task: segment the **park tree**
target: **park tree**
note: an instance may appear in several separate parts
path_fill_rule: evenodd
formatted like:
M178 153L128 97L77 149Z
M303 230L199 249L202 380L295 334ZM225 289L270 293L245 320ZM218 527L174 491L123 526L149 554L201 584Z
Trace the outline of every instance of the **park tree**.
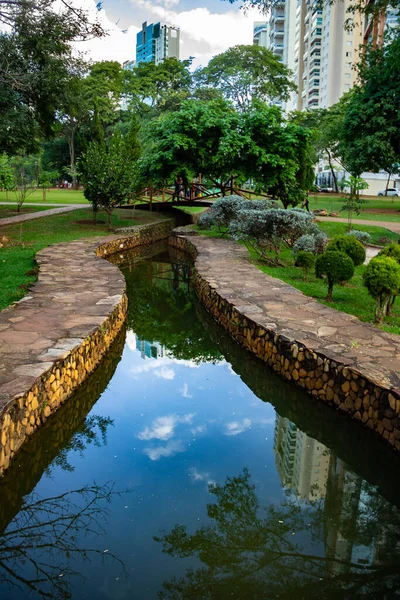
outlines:
M387 43L374 47L367 47L358 66L359 84L353 88L346 110L341 146L340 150L351 174L357 176L367 170L377 172L382 169L388 173L386 189L388 187L391 174L397 170L400 162L400 82L400 35L392 35L387 39Z
M363 276L364 284L367 288L371 296L376 299L375 314L375 322L380 324L385 316L390 313L390 311L400 290L400 265L393 257L381 255L373 258L367 266Z
M25 201L35 190L37 186L37 181L35 178L37 161L29 156L19 155L12 158L11 162L14 173L14 182L13 191L16 199L17 207L17 212L20 213L21 208Z
M314 180L312 146L311 148L312 129L285 120L280 110L274 106L270 106L256 100L248 110L242 114L242 121L243 147L240 158L241 169L247 178L252 178L260 189L266 190L274 197L280 200L285 208L300 204Z
M14 173L9 157L4 152L0 157L0 189L5 190L6 192L6 198L8 201L8 192L14 189Z
M230 103L220 99L208 102L191 100L183 102L179 111L169 112L150 122L145 133L146 143L145 151L140 163L140 172L143 183L151 182L155 185L162 187L168 184L179 174L188 182L200 172L225 195L227 191L231 175L237 164L237 159L243 146L243 140L238 131L239 115Z
M192 82L192 75L190 71L191 59L182 61L172 57L157 65L153 62L142 62L133 70L127 70L123 72L123 95L128 104L131 111L141 117L147 119L166 110L176 108L184 100L189 99Z
M231 48L213 58L206 67L196 72L196 78L199 84L214 89L219 89L227 100L232 101L238 109L244 110L248 109L254 98L264 101L288 100L290 93L297 88L291 80L291 72L286 65L275 56L272 51L257 45L239 45Z
M110 229L113 210L118 206L127 202L135 190L135 174L136 162L132 160L130 151L127 147L125 140L119 135L114 135L108 143L91 142L79 163L79 170L86 184L84 192L85 197L92 203L94 212L100 208L108 214L108 225Z
M2 116L0 123L0 140L7 142L1 147L11 155L21 150L26 153L33 152L39 134L47 136L51 135L57 111L60 105L60 96L68 80L73 58L71 42L104 34L95 15L90 15L84 10L75 7L66 0L59 6L51 0L18 0L12 1L0 0L0 22L8 26L0 35L0 101Z

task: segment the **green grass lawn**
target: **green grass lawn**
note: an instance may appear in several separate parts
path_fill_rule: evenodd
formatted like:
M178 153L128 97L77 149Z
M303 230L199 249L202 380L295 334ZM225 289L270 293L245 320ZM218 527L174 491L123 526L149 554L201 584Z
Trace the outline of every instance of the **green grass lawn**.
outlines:
M282 250L280 257L285 267L270 267L259 261L254 251L249 252L254 265L261 270L271 276L284 281L320 302L334 309L357 316L362 321L373 323L375 302L363 285L362 275L366 267L362 265L355 269L355 274L351 280L344 285L335 285L333 292L333 302L329 303L325 301L327 293L327 284L322 279L317 279L313 272L309 274L308 281L304 280L303 270L294 266L292 251L286 248ZM390 333L400 334L400 300L396 299L392 317L387 317L381 329ZM330 236L342 233L344 225L340 223L323 223L322 229ZM382 232L389 237L389 232L382 228L376 228L367 226L365 230L375 237L380 236ZM198 230L199 234L211 237L221 237L220 233L215 230L210 231ZM372 232L375 228L379 232Z
M43 201L43 195L42 190L36 190L30 195L27 198L24 205L31 203L43 203L44 207L47 204L76 204L85 203L90 204L83 195L83 191L79 190L65 189L59 189L55 188L47 191L46 197L46 201ZM17 202L13 192L8 192L8 199L5 191L0 191L0 202Z
M92 224L92 211L88 209L81 209L67 213L46 217L18 224L0 227L0 241L4 235L11 241L0 250L0 310L25 296L27 285L35 280L36 275L32 271L35 267L34 256L42 248L55 243L66 242L81 238L104 236L109 234L104 213L99 213L97 219L105 223ZM113 214L112 223L114 228L133 225L140 225L168 218L168 216L154 212L140 211L136 210L134 220L125 215L128 211ZM88 223L76 223L80 220L89 221Z
M374 198L368 198L362 208L360 215L353 215L354 219L394 222L400 222L400 198L372 197ZM339 212L343 204L343 199L339 196L327 194L319 196L315 196L310 193L309 200L310 210L319 209L326 209L328 213L335 212L339 213L339 217L347 220L347 212Z
M399 235L385 228L371 225L359 225L352 228L360 231L364 231L370 234L372 239L370 243L380 245L379 240L384 237L396 243L399 239ZM340 223L323 221L323 218L318 218L318 225L327 235L330 238L347 233L348 230L347 223Z

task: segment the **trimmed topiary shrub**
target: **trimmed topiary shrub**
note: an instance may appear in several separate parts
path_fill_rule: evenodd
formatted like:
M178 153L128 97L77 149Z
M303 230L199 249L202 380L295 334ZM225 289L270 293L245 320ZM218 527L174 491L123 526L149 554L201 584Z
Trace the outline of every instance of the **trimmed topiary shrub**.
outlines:
M213 218L210 210L207 211L201 214L197 222L198 227L203 230L209 230L212 228L213 224Z
M300 252L313 253L315 252L315 237L310 234L305 234L300 237L296 242L293 247L293 253L297 259L297 256Z
M300 250L296 256L295 266L302 268L304 273L304 277L305 281L308 281L308 273L313 267L315 263L315 258L314 253Z
M366 256L366 252L364 246L353 236L342 235L335 238L330 242L327 247L327 251L334 251L343 252L349 256L353 262L354 266L358 266L364 263Z
M332 301L333 284L350 280L354 273L354 264L351 258L343 252L330 250L328 250L322 255L317 257L315 264L315 271L318 278L326 277L328 284L328 291L326 299L328 302Z
M381 323L384 316L390 312L390 308L400 290L400 265L393 258L382 256L377 256L370 261L363 275L364 283L372 297L376 298L375 315L375 322Z
M392 258L397 261L400 265L400 245L392 243L381 250L380 251L377 256L382 257L388 257Z
M364 245L371 243L372 239L371 235L367 232L360 231L356 230L352 230L352 231L347 233L346 235L348 236L352 236L356 237L357 240Z

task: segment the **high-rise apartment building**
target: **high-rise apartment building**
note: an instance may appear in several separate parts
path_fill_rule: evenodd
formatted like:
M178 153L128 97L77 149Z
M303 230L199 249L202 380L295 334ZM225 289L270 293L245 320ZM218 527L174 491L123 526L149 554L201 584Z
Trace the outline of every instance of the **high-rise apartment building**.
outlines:
M322 8L319 0L297 0L294 56L294 66L295 81L298 87L298 93L293 95L292 103L294 108L301 110L311 109L320 107L327 108L338 101L342 95L351 89L355 82L356 74L354 67L359 57L359 47L363 40L363 33L360 17L354 16L354 21L351 27L345 29L345 23L349 17L347 10L351 0L330 4L326 2Z
M143 62L154 62L159 65L164 59L174 57L179 59L180 33L179 28L159 22L155 24L148 24L144 21L141 31L137 34L136 53L136 64Z
M265 21L258 21L253 23L253 44L265 48L269 48L269 22Z

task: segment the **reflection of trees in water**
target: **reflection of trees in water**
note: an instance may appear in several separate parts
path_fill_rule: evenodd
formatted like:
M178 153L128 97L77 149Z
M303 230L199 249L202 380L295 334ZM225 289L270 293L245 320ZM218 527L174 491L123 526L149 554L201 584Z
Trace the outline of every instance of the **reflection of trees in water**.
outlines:
M175 358L190 360L197 362L217 361L222 359L221 355L208 333L196 318L195 313L195 296L190 285L191 266L181 258L174 255L171 262L170 256L166 253L158 255L153 261L144 261L131 270L128 265L122 268L126 278L129 300L127 325L135 332L139 339L151 342L158 342L168 350Z
M293 495L288 495L285 501L265 507L260 505L255 489L250 480L250 473L245 469L239 476L227 478L223 485L210 486L210 493L214 495L216 501L207 506L207 514L211 523L190 534L183 525L176 525L172 531L154 539L162 544L164 552L176 558L198 557L203 566L197 569L189 569L183 578L166 581L158 595L163 600L219 599L232 597L236 599L284 598L291 599L322 598L326 599L375 598L390 599L395 598L400 584L400 566L395 554L383 562L376 560L366 564L355 556L323 555L324 529L323 525L324 513L322 501L304 504ZM376 514L375 490L367 485L361 518L371 521L378 527L382 516L382 506ZM398 537L400 526L398 511L394 511L392 522L387 523L388 531L393 527ZM380 497L380 502L384 507L388 504Z
M33 494L26 498L18 514L0 538L0 586L7 586L13 590L17 588L26 593L33 592L43 598L71 598L71 577L79 574L71 565L95 559L118 561L123 572L123 563L111 552L90 547L85 547L84 540L85 536L99 536L105 533L105 527L108 511L107 506L115 495L112 483L102 486L94 485L88 486L49 498L40 499Z
M77 391L55 414L50 417L44 427L40 428L22 448L0 481L0 535L18 512L24 501L24 497L32 492L44 472L50 473L55 465L69 471L74 470L68 458L71 451L83 453L88 445L100 445L106 443L106 431L113 421L108 417L93 415L87 416L114 373L121 357L125 339L124 329L117 337L109 351L93 374L87 379Z
M99 415L92 415L85 418L82 424L72 437L59 452L53 461L51 465L47 470L49 473L54 466L58 466L67 471L71 472L75 469L68 460L68 456L70 452L77 452L83 459L84 452L90 444L99 447L107 445L107 430L113 423L113 419Z

